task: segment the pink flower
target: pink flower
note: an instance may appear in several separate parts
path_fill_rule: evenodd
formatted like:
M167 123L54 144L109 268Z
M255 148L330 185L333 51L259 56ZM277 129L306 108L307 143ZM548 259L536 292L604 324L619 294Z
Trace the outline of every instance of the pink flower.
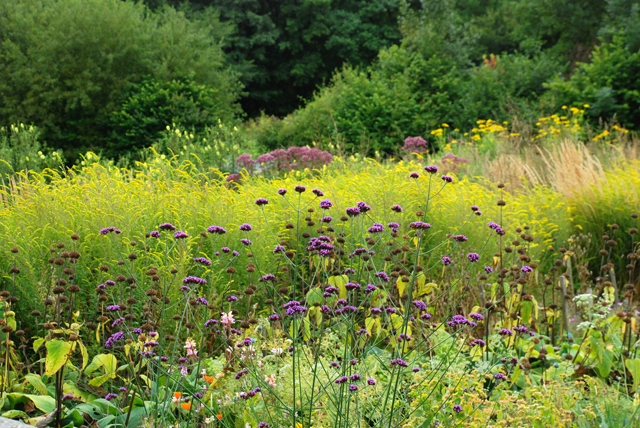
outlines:
M233 325L235 322L235 320L232 313L231 312L227 313L222 312L221 322L222 324L228 326Z

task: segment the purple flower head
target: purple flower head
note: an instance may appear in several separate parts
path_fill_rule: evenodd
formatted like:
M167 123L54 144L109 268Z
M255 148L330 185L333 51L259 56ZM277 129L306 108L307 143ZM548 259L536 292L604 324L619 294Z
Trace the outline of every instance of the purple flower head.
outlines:
M391 307L386 307L385 310L387 313L395 313L393 314L397 313L397 310L395 308Z
M183 283L186 284L207 284L207 282L205 279L194 276L189 276L184 279L183 278Z
M121 317L114 320L112 324L112 327L114 327L122 323L124 323L125 319Z
M337 294L339 293L339 289L337 287L333 286L329 286L325 288L325 291L332 294Z
M104 235L106 235L113 232L117 234L123 233L118 229L114 227L108 227L100 230L99 234Z
M233 252L232 250L232 255L233 257L237 257L241 254L239 252L234 250Z
M248 370L247 369L243 369L239 371L234 375L234 379L238 380L239 379L245 375L248 374Z
M156 232L155 230L150 232L149 236L155 238L159 238L161 236L161 232L157 231Z
M209 320L205 322L204 326L206 327L215 326L218 322L218 320L214 319L209 319Z
M239 299L235 296L233 295L229 295L231 296L228 296L226 300L229 302L235 302Z
M350 207L345 210L346 214L350 217L354 217L359 215L361 211L360 212L360 208L356 207Z
M479 210L479 207L476 205L472 205L471 208L472 212L473 210L474 212Z
M245 224L247 223L240 225L239 228L242 232L243 231L247 232L252 230L252 226L249 224Z
M478 313L474 312L469 314L469 317L477 321L485 319L484 318L484 316Z
M453 178L451 176L447 175L443 175L442 177L441 175L441 179L447 183L451 183L453 182Z
M164 223L157 227L161 230L175 231L176 229L177 228L170 223Z
M360 209L360 212L364 214L365 213L369 211L371 211L371 207L364 202L362 200L355 205Z
M493 272L493 268L489 266L485 266L484 269L484 271L488 274L494 273Z
M259 198L254 201L255 205L262 206L266 205L269 203L268 199L264 198Z
M482 212L478 210L479 211L475 211L475 215L480 216L482 215Z
M375 285L371 284L367 284L367 285L364 290L365 293L368 294L369 294L377 290L377 288Z
M427 172L431 174L434 174L438 172L438 167L434 165L431 165L424 167L424 169Z
M480 339L476 339L471 342L471 346L477 346L484 347L486 344L484 340Z
M528 332L528 328L525 326L517 326L513 327L513 330L520 333L526 333Z
M299 192L297 193L302 193L306 191L306 187L302 185L297 185L294 187L294 191Z
M408 363L402 359L398 358L399 359L391 360L390 362L391 366L396 365L396 364L402 367L408 367Z
M479 261L480 256L476 253L469 253L467 256L470 262L474 263Z
M62 401L69 399L69 400L73 400L74 398L75 397L71 394L67 394L62 397Z
M276 281L276 276L273 274L267 274L263 276L257 281L262 282L268 282L275 283Z
M174 238L177 239L184 239L189 237L189 235L182 231L178 231L174 232Z
M227 253L231 252L231 249L227 247L222 247L221 250L223 253Z
M197 393L194 393L194 397L198 399L201 399L203 396L203 394L199 392L195 392Z
M376 381L376 380L371 378L367 380L367 383L372 386L375 386L377 382Z
M412 302L415 307L419 310L421 311L425 311L427 310L427 306L425 302L418 300L416 300Z
M133 334L137 334L138 335L142 334L142 330L139 328L134 328L132 331Z
M500 334L502 336L513 336L513 331L507 328L504 328L500 330L499 329L498 334Z
M206 266L211 266L212 264L212 262L208 259L204 257L197 257L193 259L193 261L199 264Z
M118 395L114 393L109 393L105 396L105 400L109 401L113 399L118 397Z
M454 240L457 242L465 242L469 239L464 235L453 235L452 238Z
M344 383L348 381L348 377L346 376L342 376L338 378L333 383L340 384Z
M443 256L441 260L444 266L447 266L451 264L452 262L451 258L447 256Z
M313 193L318 197L320 197L324 196L324 192L318 189L313 189L312 192Z
M324 216L321 220L321 222L325 223L329 223L334 219L330 216Z
M182 364L186 364L188 362L187 358L183 357L181 357L178 359L178 363Z
M184 285L180 287L180 290L183 292L187 293L190 289L188 286Z
M413 172L409 174L409 177L412 178L417 179L419 178L419 174L417 172Z
M354 274L355 272L355 270L351 268L348 268L344 270L343 274L347 275Z
M333 205L332 201L328 200L329 199L325 199L321 201L320 200L319 207L326 210L327 209L331 208Z
M382 309L375 307L374 307L370 309L371 313L374 314L378 314L382 313Z
M359 290L363 287L360 284L356 283L349 282L344 285L347 290L351 291L355 290Z
M281 188L277 190L277 193L282 196L285 196L286 192L287 194L287 189Z
M122 308L118 305L111 305L107 306L106 310L111 312L120 311L121 309Z
M528 273L533 272L533 268L532 268L529 266L524 266L521 268L521 272L526 273Z
M114 346L117 342L124 339L124 332L120 331L119 331L110 336L105 343L105 348L110 348Z
M380 223L374 223L374 225L372 227L368 228L368 232L373 234L378 233L380 233L384 231L384 226Z
M106 282L105 280L105 284L108 286L114 286L116 285L115 281L111 280L107 280Z
M249 246L252 245L252 241L251 241L248 239L244 238L240 240L242 244L243 243L245 246Z
M334 361L333 361L331 362L330 363L330 367L339 368L341 367L339 363Z
M405 333L401 333L400 335L399 333L398 339L401 343L401 341L405 341L408 342L412 340L412 338L408 335Z
M420 221L416 221L410 223L409 227L416 230L420 230L422 231L431 228L431 225L428 223Z
M457 404L452 406L452 410L457 413L463 412L462 411L462 407L459 405Z
M412 369L412 373L413 372L415 373L420 372L420 368L418 367L413 367Z
M349 376L349 378L352 381L360 381L361 379L361 375L356 373L353 374Z
M268 317L269 322L270 321L276 321L280 319L280 316L277 314L273 314Z
M358 360L354 358L355 359L351 359L350 362L351 365L356 365L358 362Z
M99 284L97 287L97 289L101 289L102 290L106 289L106 285L104 284Z
M258 424L258 428L270 428L270 425L265 422L261 422Z
M348 302L344 299L341 298L336 301L336 306L343 306L347 304Z
M424 313L420 315L420 318L423 319L428 319L432 318L432 315L429 313Z
M506 376L502 373L497 373L494 375L494 379L499 380L505 380L506 378Z
M390 280L389 276L384 272L378 272L374 274L374 276L380 279L384 282L389 282Z
M399 205L395 204L391 207L391 210L397 213L401 213L403 212L403 208Z
M278 245L274 248L273 253L274 254L281 253L285 251L285 247L281 245Z
M349 386L349 391L352 392L357 392L358 388L358 386L354 384L353 384Z
M222 227L213 225L208 227L207 230L209 233L214 234L222 235L227 233L226 229L225 229Z

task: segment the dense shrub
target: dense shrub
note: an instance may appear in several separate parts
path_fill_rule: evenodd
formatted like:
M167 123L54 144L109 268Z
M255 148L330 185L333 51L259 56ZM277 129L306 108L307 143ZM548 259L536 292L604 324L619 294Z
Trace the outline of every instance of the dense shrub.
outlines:
M177 80L162 82L150 79L138 84L132 84L127 91L127 97L119 109L111 113L112 135L107 144L107 153L112 155L128 151L139 151L152 145L170 125L178 126L198 136L202 135L207 127L217 125L220 118L229 119L237 112L234 105L219 97L219 91L209 86L197 84L189 80Z
M549 84L550 92L548 96L551 103L560 104L567 104L579 106L585 103L590 104L588 113L596 124L599 118L610 120L614 118L626 127L636 129L640 126L640 80L636 77L640 76L640 51L632 52L622 38L618 38L611 43L607 43L595 48L590 63L582 63L574 74L568 80L557 79Z
M227 68L221 46L221 40L228 28L214 18L206 22L190 21L181 13L167 7L153 14L140 3L110 0L20 0L14 2L0 1L0 89L0 116L4 125L21 122L33 123L41 128L43 139L56 148L62 148L71 158L87 149L102 147L109 135L108 129L109 115L120 108L119 104L129 84L142 82L144 76L150 75L158 81L188 78L201 85L206 85L216 90L217 105L232 105L237 98L239 88L235 76ZM228 115L232 108L227 106L220 114Z

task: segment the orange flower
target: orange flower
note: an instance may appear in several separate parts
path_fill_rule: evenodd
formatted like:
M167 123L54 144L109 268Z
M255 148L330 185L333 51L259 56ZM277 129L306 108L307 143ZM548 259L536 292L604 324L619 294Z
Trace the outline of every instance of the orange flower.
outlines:
M223 415L221 414L217 414L216 416L220 421L222 419Z
M181 396L181 392L174 392L174 396L176 400L179 400Z
M188 403L181 403L181 405L185 410L189 411L191 408L191 404L190 402Z
M204 376L204 380L208 383L211 384L215 379L215 377L213 376Z

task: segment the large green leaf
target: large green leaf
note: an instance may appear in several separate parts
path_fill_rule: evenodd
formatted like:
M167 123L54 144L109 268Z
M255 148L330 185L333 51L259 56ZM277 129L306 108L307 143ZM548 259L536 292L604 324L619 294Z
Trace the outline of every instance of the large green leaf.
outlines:
M48 395L47 387L46 386L39 376L35 374L29 374L25 375L25 381L35 388L40 395Z
M19 403L24 403L28 401L33 402L34 406L43 412L48 413L52 412L56 408L56 404L55 399L49 396L42 396L29 394L15 393L11 393L6 395L10 402L12 407Z
M47 353L45 363L45 374L51 376L58 372L65 364L68 360L70 355L72 346L71 343L59 340L52 340L46 342Z
M99 354L94 357L91 363L84 370L85 374L90 374L97 370L97 369L102 368L104 372L104 374L115 378L115 374L117 369L117 360L115 356L111 354Z
M627 359L625 363L626 366L633 378L633 390L636 391L640 383L640 359L634 358L636 359Z
M336 286L339 290L339 298L346 298L347 294L347 289L346 291L345 285L349 279L347 275L336 275L328 278L328 283L332 286Z

